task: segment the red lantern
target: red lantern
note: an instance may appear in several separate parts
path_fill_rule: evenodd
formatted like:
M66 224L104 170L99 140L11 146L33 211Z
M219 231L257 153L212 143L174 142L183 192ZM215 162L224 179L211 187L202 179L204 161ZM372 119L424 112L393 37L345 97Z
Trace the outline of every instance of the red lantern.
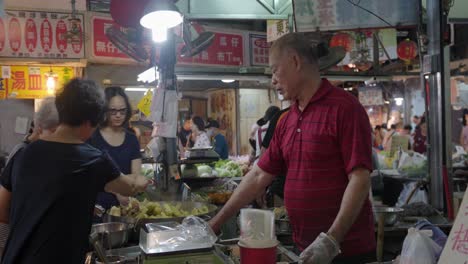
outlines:
M334 35L333 36L330 41L330 47L344 47L347 52L351 51L353 47L353 43L352 38L349 34L345 33L338 33Z
M126 27L140 27L140 18L142 17L144 9L149 1L150 0L112 0L110 6L110 12L112 17L115 22L121 26Z
M412 62L410 61L417 57L417 44L413 41L406 39L398 44L397 51L398 57L402 60L406 62Z

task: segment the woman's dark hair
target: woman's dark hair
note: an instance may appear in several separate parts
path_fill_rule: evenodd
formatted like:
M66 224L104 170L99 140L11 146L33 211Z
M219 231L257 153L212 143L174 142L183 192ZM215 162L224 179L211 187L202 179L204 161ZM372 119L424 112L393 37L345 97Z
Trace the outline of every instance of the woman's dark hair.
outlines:
M408 124L404 126L404 129L407 130L411 131L412 130L412 126Z
M391 127L391 129L396 129L398 127L394 124L392 124Z
M377 130L381 130L382 127L380 125L376 125L374 129Z
M132 110L130 102L128 97L125 92L123 88L118 86L112 86L108 87L104 90L106 103L105 106L106 115L100 125L101 127L105 127L108 125L109 117L108 119L109 104L112 98L116 96L121 96L124 100L126 107L126 112L125 119L123 123L124 127L128 128L128 124L130 119L132 115Z
M466 109L463 109L463 113L462 120L463 126L466 126L467 125L467 121L465 116L468 115L468 109L464 108Z
M103 117L105 104L103 92L94 81L75 78L68 82L58 94L57 94L55 102L59 117L60 124L64 124L75 127L82 125L84 122L89 121L93 127L96 127Z
M193 118L192 116L192 123L195 124L200 131L205 131L205 124L202 118L198 116L194 116Z

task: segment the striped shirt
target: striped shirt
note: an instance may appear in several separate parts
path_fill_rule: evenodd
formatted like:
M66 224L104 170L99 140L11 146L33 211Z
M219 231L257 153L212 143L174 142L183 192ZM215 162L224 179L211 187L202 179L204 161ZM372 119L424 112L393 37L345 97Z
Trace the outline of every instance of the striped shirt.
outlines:
M263 155L258 164L260 168L269 173L276 175L284 173L286 177L285 192L285 203L293 230L293 237L297 246L302 250L312 243L321 232L327 232L338 214L344 193L348 183L348 175L357 167L362 167L372 171L372 156L371 129L368 117L364 109L355 97L331 85L327 80L323 79L320 87L302 113L296 104L292 106L279 123L267 152ZM346 236L341 246L343 256L352 256L370 252L375 249L375 242L374 223L369 200L366 201L357 219Z

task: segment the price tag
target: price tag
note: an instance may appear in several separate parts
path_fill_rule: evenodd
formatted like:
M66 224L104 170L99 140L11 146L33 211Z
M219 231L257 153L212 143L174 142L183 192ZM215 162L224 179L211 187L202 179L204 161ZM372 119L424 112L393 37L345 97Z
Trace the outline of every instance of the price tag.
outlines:
M137 107L144 115L148 117L150 115L151 111L151 105L153 94L151 90L149 90L140 101L137 106Z

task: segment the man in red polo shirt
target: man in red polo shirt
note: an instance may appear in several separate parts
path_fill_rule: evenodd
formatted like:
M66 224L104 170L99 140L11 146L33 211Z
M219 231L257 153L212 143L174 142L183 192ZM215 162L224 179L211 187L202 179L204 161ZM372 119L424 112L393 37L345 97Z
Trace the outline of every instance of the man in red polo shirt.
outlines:
M372 163L371 129L367 114L356 98L344 91L333 86L325 79L320 79L316 54L305 37L297 33L290 33L275 41L270 50L270 64L272 71L272 84L285 99L295 102L279 123L269 147L256 166L245 177L229 201L210 223L212 228L217 232L222 223L251 201L271 183L276 175L286 174L286 181L284 195L285 205L288 212L293 231L293 237L297 247L302 251L300 257L303 263L321 264L336 263L365 263L373 259L375 247L374 223L368 196Z

